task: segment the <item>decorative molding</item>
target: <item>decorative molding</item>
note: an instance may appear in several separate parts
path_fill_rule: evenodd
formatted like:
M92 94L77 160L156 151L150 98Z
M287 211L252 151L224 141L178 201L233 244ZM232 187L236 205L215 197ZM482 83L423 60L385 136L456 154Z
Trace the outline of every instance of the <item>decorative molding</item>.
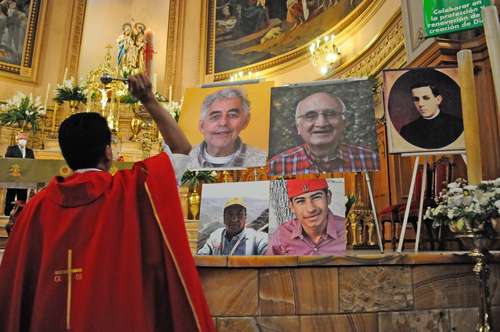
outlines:
M293 50L264 61L254 64L224 72L214 73L215 41L215 7L212 0L203 1L205 6L203 13L202 22L202 42L201 47L203 58L202 56L201 67L202 81L206 82L226 80L235 72L244 71L260 72L265 71L265 76L273 75L294 63L301 61L308 58L308 48L310 43L307 43ZM319 36L315 38L334 33L338 42L344 40L361 29L366 23L380 8L383 4L385 0L365 0L340 22Z
M87 0L74 0L72 10L70 33L69 37L68 46L66 57L66 66L68 69L68 74L76 77L78 72L79 61L81 50L82 37L83 31L86 6Z
M401 53L405 54L404 46L403 23L401 13L399 10L387 23L381 30L379 34L372 39L374 40L363 49L357 57L346 63L338 67L332 75L334 77L347 78L345 77L373 76L377 75L381 70L385 68L387 64Z

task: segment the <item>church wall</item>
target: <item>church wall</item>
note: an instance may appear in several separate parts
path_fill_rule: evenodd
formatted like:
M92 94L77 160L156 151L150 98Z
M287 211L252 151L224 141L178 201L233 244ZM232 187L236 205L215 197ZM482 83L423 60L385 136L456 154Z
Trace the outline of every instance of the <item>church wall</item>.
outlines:
M167 41L167 29L168 23L169 1L161 0L150 0L146 1L136 0L87 0L87 6L84 25L79 70L79 76L85 77L89 71L94 69L104 62L104 57L106 53L106 46L111 45L113 46L112 52L113 60L116 61L116 39L121 33L123 24L132 20L143 23L154 32L154 45L155 49L153 73L157 73L157 86L159 91L165 94L168 89L163 83L163 74L165 70L165 65Z

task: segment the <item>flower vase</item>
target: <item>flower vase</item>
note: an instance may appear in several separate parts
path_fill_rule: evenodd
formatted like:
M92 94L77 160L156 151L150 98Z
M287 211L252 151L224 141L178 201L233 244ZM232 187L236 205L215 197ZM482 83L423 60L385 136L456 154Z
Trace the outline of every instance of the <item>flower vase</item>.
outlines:
M188 219L189 207L189 200L188 202L189 196L189 187L185 186L181 186L180 188L179 186L179 192L181 207L183 214L184 218L187 219Z
M70 110L70 114L72 115L75 114L78 110L78 106L79 108L80 101L76 100L70 100L69 99L68 104Z
M450 229L454 234L456 238L463 244L466 249L470 250L469 255L475 262L473 269L474 274L478 277L478 282L480 298L479 315L479 319L476 328L476 332L487 332L491 331L491 301L488 283L490 268L489 270L488 262L491 257L489 250L495 248L500 239L500 220L498 218L483 222L470 222L463 220L463 225L457 226L457 222L448 224Z
M195 191L191 192L188 199L189 205L190 219L197 220L199 219L200 205L200 195L198 191Z

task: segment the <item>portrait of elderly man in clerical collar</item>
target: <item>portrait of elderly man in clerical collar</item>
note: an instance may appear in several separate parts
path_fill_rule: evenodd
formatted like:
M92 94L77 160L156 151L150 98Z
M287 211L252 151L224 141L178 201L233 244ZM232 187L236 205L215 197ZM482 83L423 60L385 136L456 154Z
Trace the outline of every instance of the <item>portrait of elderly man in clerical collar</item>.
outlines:
M261 120L261 114L257 114L256 120L254 120L254 113L262 113L259 102L255 103L257 112L253 110L254 100L251 101L247 94L247 88L237 87L223 87L207 94L207 89L196 89L199 104L193 103L189 110L197 108L198 112L196 115L192 112L189 122L182 118L184 109L181 113L181 128L187 128L187 134L194 146L190 153L191 163L187 166L191 169L218 168L228 168L264 166L267 158L267 152L259 146L254 145L255 141L261 139L259 135L267 136L267 123L261 123L260 129L256 126ZM266 100L267 108L269 107L269 87L267 92L260 94L252 90L254 98L260 96ZM192 128L195 120L197 123L196 132L189 133ZM196 136L201 137L201 143ZM205 93L202 100L200 95Z
M323 86L286 88L285 93L280 93L279 88L273 89L272 96L270 147L269 175L280 176L338 171L339 172L352 172L378 170L379 165L373 109L370 82L366 81L356 81L339 83ZM295 96L299 96L295 106L284 101L285 96L291 99ZM293 121L286 121L294 110L294 116ZM282 129L287 125L294 124L295 128ZM278 151L285 146L289 146L286 150ZM285 134L279 137L280 130ZM292 135L286 135L287 130ZM287 136L289 141L284 140ZM297 135L292 134L296 131Z

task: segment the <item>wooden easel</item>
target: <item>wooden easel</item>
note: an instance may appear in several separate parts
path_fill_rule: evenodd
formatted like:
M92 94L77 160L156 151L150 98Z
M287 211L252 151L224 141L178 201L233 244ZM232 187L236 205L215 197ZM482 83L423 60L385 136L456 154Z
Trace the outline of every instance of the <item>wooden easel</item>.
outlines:
M377 234L378 243L379 247L381 253L384 253L384 249L383 247L381 235L379 227L378 219L375 206L374 199L369 176L367 172L363 172L368 189L371 208L372 213L374 221Z
M413 153L401 154L402 157L411 156L415 156L415 159L410 187L406 204L405 211L398 244L397 252L400 253L402 252L405 234L406 229L415 186L416 178L420 156L424 156L424 162L420 195L418 217L414 252L418 252L422 220L423 206L424 199L427 180L427 163L429 156L433 155L450 154L461 154L465 161L465 151L438 151L436 152Z

